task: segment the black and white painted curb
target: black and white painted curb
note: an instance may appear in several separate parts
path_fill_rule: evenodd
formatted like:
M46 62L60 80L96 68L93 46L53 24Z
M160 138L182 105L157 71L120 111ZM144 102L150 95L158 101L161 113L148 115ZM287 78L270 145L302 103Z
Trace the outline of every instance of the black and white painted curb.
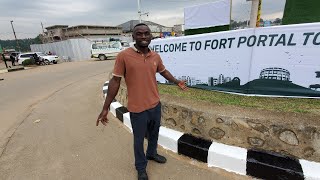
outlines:
M313 180L320 179L320 163L300 159L296 159L278 154L259 150L241 148L210 141L192 136L192 135L174 130L162 126L160 127L158 143L164 148L172 151L176 153L184 155L208 164L209 167L216 167L224 169L228 171L243 175L247 175L263 179L273 179L271 180L279 179L298 180L302 179ZM124 125L128 127L132 134L132 129L128 109L115 100L110 106L110 112L121 121ZM103 91L104 97L106 97L109 81L106 81L103 87Z

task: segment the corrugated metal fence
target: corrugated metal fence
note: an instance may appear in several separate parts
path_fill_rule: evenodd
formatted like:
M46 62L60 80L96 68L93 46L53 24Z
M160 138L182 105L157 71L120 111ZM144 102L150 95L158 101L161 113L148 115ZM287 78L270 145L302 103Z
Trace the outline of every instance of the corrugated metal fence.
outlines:
M56 55L65 60L74 61L89 60L91 57L91 45L94 41L95 40L89 41L91 40L80 38L82 39L71 39L63 41L51 43L43 44L35 44L30 46L32 52L43 52L48 53L49 51ZM121 37L121 39L125 41L130 42L132 41L131 37Z
M91 43L93 42L86 40L88 39L70 39L68 40L45 44L38 44L32 45L30 46L33 53L34 52L49 52L49 51L56 55L57 55L66 60L75 61L85 60L89 60L91 57L91 51L90 53L91 47Z

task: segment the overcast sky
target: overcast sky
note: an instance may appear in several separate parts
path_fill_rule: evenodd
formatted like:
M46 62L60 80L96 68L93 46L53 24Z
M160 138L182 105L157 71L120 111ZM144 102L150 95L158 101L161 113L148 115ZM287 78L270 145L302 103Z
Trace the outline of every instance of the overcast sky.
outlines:
M55 25L67 25L71 26L78 25L98 25L115 26L134 19L138 19L137 8L138 10L137 0L0 0L0 40L14 39L10 22L12 20L18 39L25 38L33 38L42 32L41 21L45 27ZM184 7L192 6L217 1L215 0L141 0L141 8L143 12L149 12L149 16L143 16L142 19L155 22L167 26L172 26L176 24L183 24L183 17ZM278 0L274 1L268 0L263 0L262 7L262 14L261 18L268 19L282 18L285 0ZM233 0L232 5L232 19L243 21L249 19L249 14L251 7L251 3L244 0Z

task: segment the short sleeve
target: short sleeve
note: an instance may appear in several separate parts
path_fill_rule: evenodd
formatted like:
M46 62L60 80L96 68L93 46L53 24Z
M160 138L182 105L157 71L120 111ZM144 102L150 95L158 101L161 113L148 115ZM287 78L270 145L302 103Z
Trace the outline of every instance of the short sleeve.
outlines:
M166 69L164 65L160 56L159 57L159 64L158 62L157 72L160 73L164 72Z
M124 59L122 53L119 53L117 57L116 58L116 59L113 72L113 76L122 77L124 77L125 73L125 64Z

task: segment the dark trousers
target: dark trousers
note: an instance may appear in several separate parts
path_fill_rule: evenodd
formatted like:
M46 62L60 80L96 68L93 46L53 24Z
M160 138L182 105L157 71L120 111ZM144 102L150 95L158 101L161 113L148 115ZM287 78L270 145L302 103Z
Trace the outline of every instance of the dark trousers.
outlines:
M161 103L159 103L156 107L144 111L139 113L134 113L130 112L130 116L132 128L133 129L134 141L134 148L135 164L137 171L142 171L146 170L147 162L146 156L153 156L157 154L157 145L160 125L161 115ZM146 136L148 140L148 145L145 157L144 148L144 137Z

